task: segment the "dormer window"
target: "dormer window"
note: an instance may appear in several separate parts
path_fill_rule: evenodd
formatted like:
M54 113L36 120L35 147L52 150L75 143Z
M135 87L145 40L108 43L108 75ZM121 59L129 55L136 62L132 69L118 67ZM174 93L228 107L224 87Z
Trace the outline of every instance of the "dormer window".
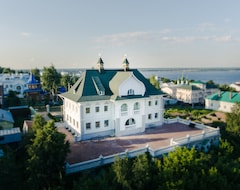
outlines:
M128 95L134 95L134 90L133 89L129 89L128 91Z

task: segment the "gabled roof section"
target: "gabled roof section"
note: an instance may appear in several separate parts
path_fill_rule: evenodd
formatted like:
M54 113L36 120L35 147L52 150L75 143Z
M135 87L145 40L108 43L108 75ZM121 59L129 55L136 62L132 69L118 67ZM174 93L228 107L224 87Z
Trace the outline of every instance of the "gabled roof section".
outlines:
M220 91L222 92L213 93L215 94L206 97L206 99L218 101L229 102L233 103L240 102L240 93L234 92L224 91Z
M109 81L109 86L111 90L114 93L112 94L119 95L118 93L118 89L120 85L121 84L130 77L131 77L133 73L131 72L117 72L114 77L113 77L111 81Z
M0 109L0 121L6 121L12 123L14 123L14 120L12 115L10 111L5 111L7 110Z
M103 72L98 72L98 70L86 70L81 76L75 84L66 92L60 95L61 96L69 99L76 102L94 101L101 100L110 100L114 97L115 100L122 99L115 94L114 95L115 89L115 87L110 88L110 82L114 77L113 83L116 85L120 84L122 80L123 81L127 79L126 78L131 76L132 75L133 75L140 81L145 85L146 91L145 95L142 97L146 97L152 95L160 95L164 93L160 91L155 88L137 69L132 69L126 72L123 72L125 71L118 69L114 69L116 70L106 70ZM105 95L99 95L98 90L102 89L101 90L105 89ZM118 79L120 81L118 81L114 79ZM134 98L132 97L134 96L130 97L128 98ZM125 99L129 97L124 97Z

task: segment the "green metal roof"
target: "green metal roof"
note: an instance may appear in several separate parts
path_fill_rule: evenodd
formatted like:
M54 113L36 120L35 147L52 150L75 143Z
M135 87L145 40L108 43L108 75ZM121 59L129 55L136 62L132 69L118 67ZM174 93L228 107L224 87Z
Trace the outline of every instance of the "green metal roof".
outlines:
M128 96L120 98L116 90L121 83L122 82L127 79L127 77L131 76L132 74L145 85L146 90L145 95L140 97L147 97L151 95L160 95L164 93L155 88L137 69L131 69L125 73L122 69L116 70L104 70L100 72L97 70L86 70L81 76L76 83L72 86L70 90L60 95L62 96L76 102L94 101L99 100L117 100L129 98L129 99L134 97L137 98L140 96ZM97 91L98 87L100 89L105 89L105 95L99 95ZM111 82L111 87L109 86Z
M218 92L212 95L206 97L206 99L218 101L229 102L233 103L240 102L240 93L234 92L225 91L221 91L220 93Z
M205 83L199 80L197 80L190 83L199 84L205 84Z
M189 90L193 90L191 91L197 90L201 90L201 89L193 85L182 85L177 88L179 88Z

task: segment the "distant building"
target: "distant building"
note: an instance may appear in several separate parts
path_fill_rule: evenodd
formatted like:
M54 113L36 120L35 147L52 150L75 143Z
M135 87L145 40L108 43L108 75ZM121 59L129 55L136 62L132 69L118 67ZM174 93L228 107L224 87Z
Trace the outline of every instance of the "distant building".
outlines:
M0 84L0 108L2 108L3 102L4 93L3 92L3 86L4 85Z
M206 96L205 103L205 108L208 109L219 111L228 112L230 113L232 108L236 102L240 102L240 93L224 91L220 91L216 93L207 97Z
M230 87L234 88L237 92L240 92L240 82L238 82L230 84Z
M148 80L136 69L130 69L128 60L125 58L122 64L124 69L119 69L105 70L103 61L100 57L97 63L97 69L87 70L83 73L76 83L72 86L68 92L59 95L63 100L63 118L66 125L75 135L76 141L83 140L105 136L118 136L134 134L144 132L147 127L160 126L163 124L163 115L164 111L163 100L163 93L152 86Z
M15 91L17 93L18 97L22 98L24 96L24 92L27 88L27 82L29 78L29 74L28 73L22 74L22 73L20 74L0 74L0 83L2 84L3 88L3 93L4 95L8 95L9 91Z
M196 104L201 103L199 104L204 104L204 101L205 97L218 91L218 89L216 86L207 84L201 81L195 81L188 84L188 82L183 81L179 82L179 80L177 84L169 83L165 83L161 85L161 90L172 97L181 102L187 103L190 104Z
M5 129L10 129L14 127L14 120L12 115L10 111L5 111L7 110L0 109L0 130Z
M39 81L35 79L35 76L31 73L29 78L27 82L27 88L24 92L26 97L28 101L36 101L34 102L41 101L43 99L44 95L44 91L42 90L41 85Z
M23 134L27 134L28 133L31 131L32 131L32 127L33 121L31 120L24 120L23 127Z
M0 109L0 144L6 144L10 143L17 142L21 141L21 133L20 128L14 128L14 120L12 115L10 111L5 111L7 110Z

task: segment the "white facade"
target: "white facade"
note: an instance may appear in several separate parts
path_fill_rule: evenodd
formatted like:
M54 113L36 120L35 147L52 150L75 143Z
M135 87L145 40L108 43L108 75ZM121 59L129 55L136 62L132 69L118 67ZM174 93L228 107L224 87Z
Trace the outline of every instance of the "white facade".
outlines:
M2 84L3 88L3 93L8 95L9 91L15 91L19 97L23 97L23 95L24 91L28 89L27 85L27 81L28 81L30 75L28 74L0 74L0 83Z
M101 57L98 62L98 66L100 65L97 70L87 70L71 88L68 92L59 95L63 100L63 113L66 126L75 136L76 141L108 136L120 136L134 134L144 132L146 128L161 126L163 123L164 108L163 93L152 86L148 80L136 69L130 70L128 66L121 70L104 70ZM129 63L126 59L123 63L127 63L129 67Z
M231 110L235 103L229 102L219 101L207 99L205 101L205 108L208 109L219 111L230 113L231 113Z
M177 85L170 83L169 84L165 83L161 85L161 90L172 97L179 101L190 104L200 103L203 104L204 102L205 97L206 97L218 91L218 89L216 88L207 88L207 86L205 83L199 82L188 84L184 82L179 82Z
M219 92L214 94L207 97L206 96L205 103L205 108L208 109L219 111L228 112L229 114L232 110L232 107L238 102L239 104L240 100L240 93L224 91L219 91Z
M238 82L230 84L230 87L234 88L237 92L240 92L240 82Z
M164 111L163 104L163 100L162 96L152 96L154 97L144 98L132 99L117 101L94 101L79 103L66 99L64 99L63 114L64 112L64 120L73 133L81 138L78 140L83 140L100 136L105 136L109 135L114 136L119 136L133 134L137 133L144 132L146 127L161 126L163 123L163 115Z

